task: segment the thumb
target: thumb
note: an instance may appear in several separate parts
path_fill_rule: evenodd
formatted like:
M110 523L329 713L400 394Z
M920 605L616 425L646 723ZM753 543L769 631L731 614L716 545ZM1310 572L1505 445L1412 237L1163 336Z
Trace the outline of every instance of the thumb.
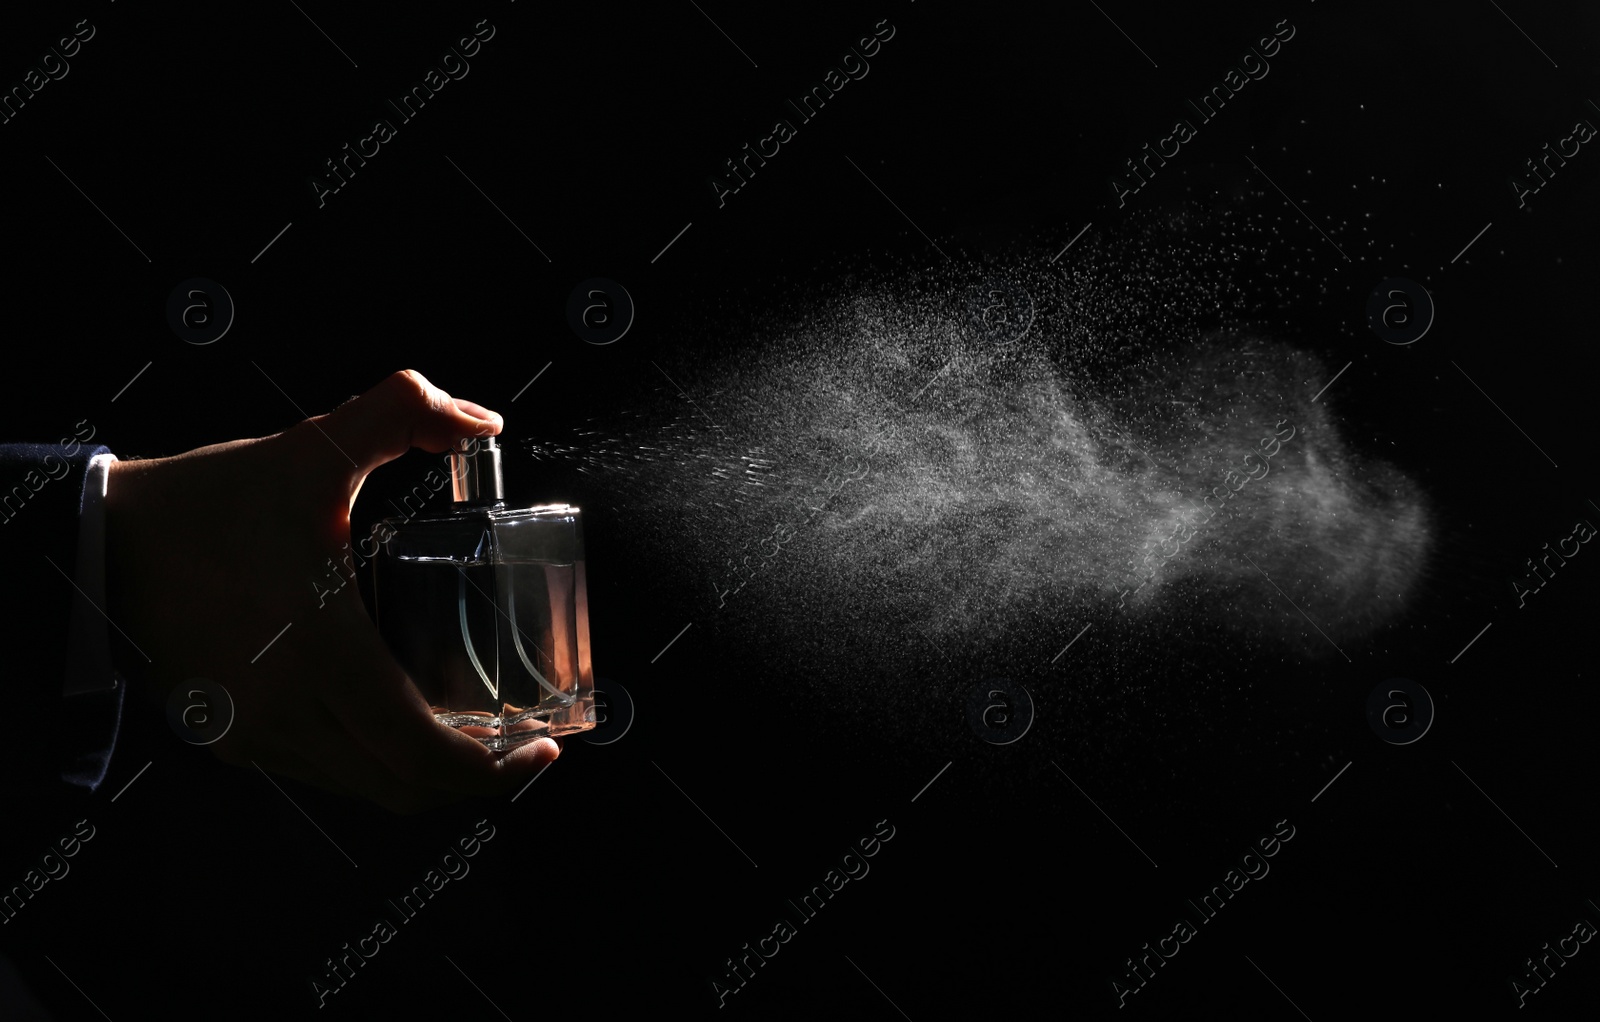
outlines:
M325 416L312 420L355 466L353 481L355 489L369 472L416 447L434 453L441 453L464 439L498 435L503 427L503 417L470 401L458 401L413 370L402 370Z

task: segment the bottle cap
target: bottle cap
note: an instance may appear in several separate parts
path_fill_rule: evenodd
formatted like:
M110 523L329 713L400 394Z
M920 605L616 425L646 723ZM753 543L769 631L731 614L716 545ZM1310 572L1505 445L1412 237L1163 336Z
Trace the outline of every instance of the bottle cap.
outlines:
M450 452L453 498L456 503L491 503L502 500L504 495L501 465L501 452L494 436L484 438L468 438L459 442Z

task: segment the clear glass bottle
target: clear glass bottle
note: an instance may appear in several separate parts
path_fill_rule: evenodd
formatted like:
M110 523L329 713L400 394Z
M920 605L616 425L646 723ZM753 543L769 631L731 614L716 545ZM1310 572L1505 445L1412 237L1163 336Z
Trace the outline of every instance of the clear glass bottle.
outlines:
M591 729L595 723L580 509L562 503L510 510L504 501L499 447L493 438L467 440L450 453L453 504L442 512L384 519L373 527L380 546L374 560L375 609L379 631L442 723L478 739L491 749L506 750L532 739Z

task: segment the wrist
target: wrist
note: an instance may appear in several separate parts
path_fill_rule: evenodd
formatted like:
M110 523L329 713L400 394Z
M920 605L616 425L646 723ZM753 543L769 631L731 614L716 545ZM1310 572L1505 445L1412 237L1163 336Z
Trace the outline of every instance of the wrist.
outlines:
M133 590L139 573L140 529L140 500L152 462L119 460L108 466L104 503L105 515L105 613L112 625L108 636L113 667L132 684L143 687L149 664L146 655L126 631L137 616L137 598Z

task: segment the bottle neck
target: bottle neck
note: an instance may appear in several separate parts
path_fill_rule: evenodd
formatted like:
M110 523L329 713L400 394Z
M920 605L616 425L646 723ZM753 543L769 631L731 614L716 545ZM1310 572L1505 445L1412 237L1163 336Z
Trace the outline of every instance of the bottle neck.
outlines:
M456 503L477 506L502 502L504 495L500 450L494 436L480 440L472 437L456 445L450 453L450 466L453 497Z

